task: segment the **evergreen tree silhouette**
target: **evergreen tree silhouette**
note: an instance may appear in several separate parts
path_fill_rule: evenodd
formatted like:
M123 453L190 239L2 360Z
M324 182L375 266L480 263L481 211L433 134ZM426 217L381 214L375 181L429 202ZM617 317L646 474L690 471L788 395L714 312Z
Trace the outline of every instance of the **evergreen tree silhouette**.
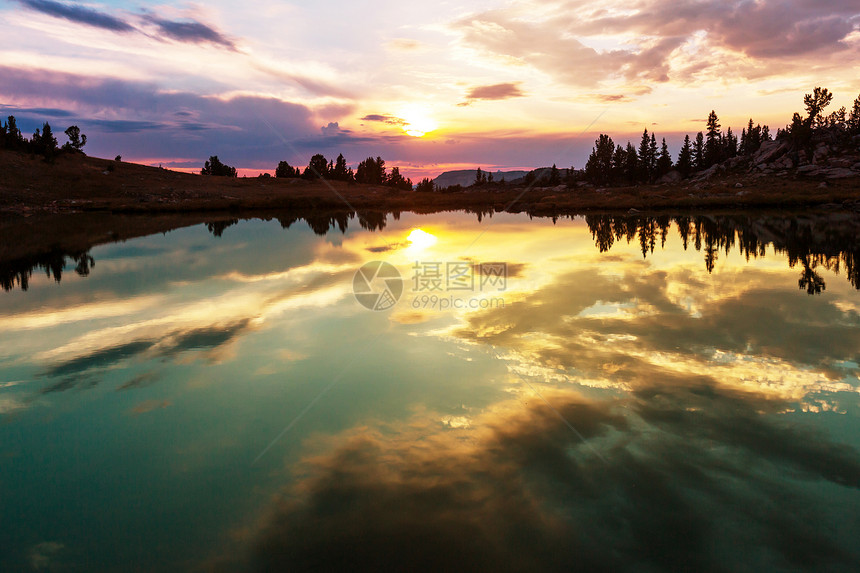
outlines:
M275 171L275 176L278 178L296 178L300 176L299 169L293 167L286 161L280 161Z
M629 140L626 145L625 156L625 164L623 172L624 177L628 183L635 183L638 177L639 165L639 159L635 148Z
M217 156L211 156L205 163L201 171L201 175L216 176L237 177L237 172L235 168L222 163Z
M678 170L685 178L689 176L692 171L693 165L693 151L689 135L685 135L684 143L679 153L676 166Z
M586 179L595 184L606 184L610 183L612 176L612 165L615 146L610 136L606 134L600 134L588 159L585 168L585 173Z
M710 167L720 161L722 153L721 147L722 139L721 128L717 114L712 110L709 115L707 121L707 129L705 149L705 168Z
M699 171L705 169L705 150L704 137L702 132L698 132L693 147L693 167L694 171Z
M656 176L657 178L661 177L670 171L673 167L673 163L667 145L665 138L663 138L659 157L657 161L656 170Z
M81 151L87 142L87 137L85 134L81 134L79 126L74 125L67 128L64 133L65 133L69 140L63 147L63 149L70 150Z

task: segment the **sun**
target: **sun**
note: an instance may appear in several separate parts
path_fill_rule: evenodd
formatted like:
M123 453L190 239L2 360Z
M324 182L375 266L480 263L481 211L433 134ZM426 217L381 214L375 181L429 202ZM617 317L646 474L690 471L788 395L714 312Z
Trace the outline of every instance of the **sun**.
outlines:
M438 124L430 115L428 110L416 107L410 107L403 111L400 115L404 120L403 129L406 134L415 137L422 137L438 128Z
M431 247L437 243L437 237L419 228L414 228L406 239L410 242L410 246L419 249L423 249Z

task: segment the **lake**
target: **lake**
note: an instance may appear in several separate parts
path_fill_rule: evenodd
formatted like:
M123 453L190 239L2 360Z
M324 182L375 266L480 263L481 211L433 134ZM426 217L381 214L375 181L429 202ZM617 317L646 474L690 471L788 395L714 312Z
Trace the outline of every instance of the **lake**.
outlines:
M851 570L860 567L860 220L844 215L602 216L544 219L518 214L441 213L364 218L219 220L72 253L55 253L2 269L0 299L0 571L486 570L733 571Z

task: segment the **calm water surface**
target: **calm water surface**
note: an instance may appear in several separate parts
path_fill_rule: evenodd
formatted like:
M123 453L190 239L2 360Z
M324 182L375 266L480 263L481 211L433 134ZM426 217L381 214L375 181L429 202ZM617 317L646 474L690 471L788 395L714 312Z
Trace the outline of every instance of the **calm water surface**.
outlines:
M8 278L0 295L0 571L561 570L664 571L855 570L860 564L860 357L860 296L856 253L835 246L831 231L786 218L737 228L712 219L650 220L599 218L551 221L504 214L478 222L473 215L402 216L374 233L355 224L320 235L300 221L285 229L275 220L199 226L92 249L89 276L76 274L71 260L59 283L37 270L24 291ZM365 266L371 296L389 288L398 303L384 311L369 311L354 297L357 270L370 261L386 261L400 272L403 290Z

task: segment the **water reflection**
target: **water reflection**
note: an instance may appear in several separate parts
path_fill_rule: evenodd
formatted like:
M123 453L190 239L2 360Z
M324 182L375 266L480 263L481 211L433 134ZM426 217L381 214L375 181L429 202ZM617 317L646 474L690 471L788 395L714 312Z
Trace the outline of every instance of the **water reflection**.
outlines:
M52 278L56 282L60 284L64 271L70 266L78 276L88 276L96 262L88 252L72 252L55 251L45 254L26 257L5 263L0 263L0 284L4 291L9 291L18 286L22 291L27 291L34 272L39 269L44 270L48 278Z
M585 217L597 248L602 252L610 251L616 241L624 239L628 242L638 238L643 256L654 252L658 237L663 247L673 222L686 250L690 244L705 255L705 267L709 273L714 270L720 251L727 253L737 245L739 251L747 257L764 256L771 245L777 253L786 254L791 269L800 264L803 269L798 285L810 294L819 294L826 288L824 280L815 270L819 266L837 273L843 268L848 281L856 288L860 289L860 222L849 216L791 218L779 217L718 216L640 217L601 215L590 215Z
M709 273L714 271L721 251L727 254L736 247L746 258L764 256L770 246L778 253L785 255L791 268L802 266L798 286L809 294L819 294L826 289L826 282L817 269L822 268L838 273L842 272L854 287L860 289L860 219L846 215L830 215L795 217L757 215L691 216L586 215L585 219L600 253L609 252L618 241L638 242L644 257L653 254L659 241L662 249L673 226L682 240L684 250L690 247L704 254L705 267ZM87 276L95 262L89 251L63 251L56 248L46 254L28 256L0 262L0 285L6 292L17 286L26 291L34 271L42 269L57 282L61 281L64 270L71 264L78 275ZM298 221L304 221L319 237L335 231L346 233L352 220L361 228L370 231L383 231L390 215L395 222L400 219L400 213L343 211L323 213L313 212L255 217L264 220L277 220L285 230ZM240 218L229 218L204 223L214 237L221 237L226 229L239 224ZM494 214L493 210L471 210L479 223ZM553 216L553 225L560 220L559 216Z
M330 215L307 219L270 214L266 220L211 219L207 224L91 249L99 270L84 281L73 275L59 287L38 281L0 297L0 396L1 534L12 549L0 556L0 570L24 570L34 551L57 568L120 571L130 561L147 570L529 570L850 570L859 567L857 506L860 502L860 311L851 220L833 226L764 217L671 218L607 217L554 221L501 214L477 224L472 213L397 218ZM409 291L390 313L367 312L350 292L356 268L371 260L387 260L408 280L416 261L456 261L474 270L487 263L507 265L503 307L418 309ZM822 288L814 297L796 289L798 265L811 268Z

